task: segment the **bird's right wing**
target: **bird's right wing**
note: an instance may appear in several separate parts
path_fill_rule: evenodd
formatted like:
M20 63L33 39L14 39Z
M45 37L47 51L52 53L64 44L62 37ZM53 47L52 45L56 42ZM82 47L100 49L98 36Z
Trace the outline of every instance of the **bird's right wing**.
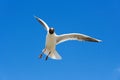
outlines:
M47 31L49 30L49 27L48 26L43 20L36 16L34 16L38 22L42 24Z
M71 33L69 34L57 35L56 38L56 43L58 44L65 41L72 40L85 41L96 42L100 42L101 40L96 39L86 35L82 34L75 33Z

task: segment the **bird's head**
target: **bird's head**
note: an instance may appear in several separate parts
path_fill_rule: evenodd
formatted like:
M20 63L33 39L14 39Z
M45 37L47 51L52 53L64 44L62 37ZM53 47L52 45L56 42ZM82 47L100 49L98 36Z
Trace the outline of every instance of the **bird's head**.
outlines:
M50 28L49 31L50 34L53 34L54 32L54 28Z

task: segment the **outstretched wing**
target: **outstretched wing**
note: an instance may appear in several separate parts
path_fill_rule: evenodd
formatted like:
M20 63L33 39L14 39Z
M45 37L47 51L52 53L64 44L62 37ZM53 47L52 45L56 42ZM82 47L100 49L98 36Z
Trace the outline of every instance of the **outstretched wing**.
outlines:
M56 38L57 39L56 42L58 44L65 41L70 40L74 40L85 41L96 42L100 42L101 40L96 39L86 35L82 34L75 33L71 33L69 34L57 35Z
M49 28L48 26L43 20L36 16L34 16L38 22L40 22L48 32Z

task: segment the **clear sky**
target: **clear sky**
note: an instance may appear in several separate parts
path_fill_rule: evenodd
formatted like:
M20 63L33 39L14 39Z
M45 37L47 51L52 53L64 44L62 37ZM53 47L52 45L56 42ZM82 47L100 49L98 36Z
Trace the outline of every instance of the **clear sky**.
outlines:
M120 0L0 0L0 80L120 80L120 35ZM46 32L42 25L38 23L34 17L34 15L38 16L45 21L50 26L55 28L56 34L72 33L73 32L85 34L95 38L101 39L104 42L98 43L71 41L65 42L57 45L57 50L63 59L59 61L57 60L48 59L48 61L45 61L45 54L42 59L37 58L45 46L45 42Z

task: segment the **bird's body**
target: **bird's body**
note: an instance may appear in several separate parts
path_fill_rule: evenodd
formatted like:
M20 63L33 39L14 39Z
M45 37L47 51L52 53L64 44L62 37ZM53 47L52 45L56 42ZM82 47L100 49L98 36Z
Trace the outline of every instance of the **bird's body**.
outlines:
M70 40L86 41L95 42L100 42L101 40L96 39L86 35L77 33L72 33L60 35L56 35L55 30L54 32L54 28L49 28L47 24L41 19L35 16L35 17L44 27L47 31L46 40L45 48L42 52L42 54L40 54L40 58L42 58L42 55L43 53L47 55L46 59L47 61L48 57L49 57L53 59L58 59L58 60L62 59L60 55L57 53L56 49L56 45L62 42Z
M48 33L46 37L46 49L47 49L51 51L55 50L56 46L56 38L55 34L50 34Z
M56 48L56 34L55 33L53 34L49 34L49 32L46 36L46 40L45 49L43 50L44 54L49 55L49 57L51 57L53 59L61 59L61 56L57 53Z

